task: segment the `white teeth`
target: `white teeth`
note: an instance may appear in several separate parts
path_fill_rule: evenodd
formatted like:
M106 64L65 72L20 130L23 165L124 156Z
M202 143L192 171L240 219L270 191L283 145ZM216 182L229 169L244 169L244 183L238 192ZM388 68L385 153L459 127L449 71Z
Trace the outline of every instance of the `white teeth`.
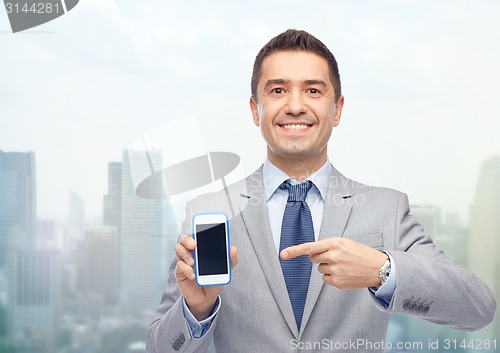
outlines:
M284 125L284 128L291 129L302 129L309 128L309 126L308 125L300 124L290 124L288 125Z

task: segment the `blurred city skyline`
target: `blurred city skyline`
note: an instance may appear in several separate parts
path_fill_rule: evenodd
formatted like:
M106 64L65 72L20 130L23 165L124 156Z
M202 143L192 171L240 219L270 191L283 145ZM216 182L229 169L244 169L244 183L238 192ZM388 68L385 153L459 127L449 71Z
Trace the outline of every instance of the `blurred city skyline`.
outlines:
M141 180L152 175L149 166L139 163L136 154L144 155L144 151L136 152L124 149L121 161L108 162L107 193L102 195L103 211L101 222L89 224L85 219L85 204L75 192L70 194L68 200L68 218L63 222L36 218L36 152L5 152L0 150L0 257L0 311L7 313L0 321L0 349L3 335L8 345L20 353L105 353L118 353L118 345L130 353L143 352L146 331L167 280L167 268L174 256L173 249L178 233L177 221L169 200L162 198L159 192L157 198L142 198L137 195L140 183L132 175L141 175ZM474 271L492 288L497 298L500 291L498 271L500 264L494 255L498 245L500 202L500 156L482 161L470 210L472 225L462 225L457 214L442 215L438 204L411 205L411 211L440 249L460 265ZM386 341L395 342L424 342L437 339L499 339L500 322L498 318L486 328L472 334L401 315L393 315ZM108 345L106 340L115 340L124 329L132 336L114 345ZM150 163L158 165L162 159L161 151L149 151Z

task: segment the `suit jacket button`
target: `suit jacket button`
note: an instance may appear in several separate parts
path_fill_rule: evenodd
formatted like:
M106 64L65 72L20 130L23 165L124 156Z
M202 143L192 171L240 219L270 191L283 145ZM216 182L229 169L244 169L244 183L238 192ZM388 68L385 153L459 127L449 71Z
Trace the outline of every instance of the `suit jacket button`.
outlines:
M411 301L409 300L405 300L403 303L403 307L405 310L409 310L411 305Z

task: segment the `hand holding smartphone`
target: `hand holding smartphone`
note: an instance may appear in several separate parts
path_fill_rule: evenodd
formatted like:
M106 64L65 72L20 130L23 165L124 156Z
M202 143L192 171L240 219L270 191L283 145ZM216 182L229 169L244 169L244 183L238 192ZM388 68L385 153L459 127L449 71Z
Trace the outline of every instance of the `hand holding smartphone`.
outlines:
M231 282L230 242L228 217L223 213L198 213L193 216L192 225L193 223L193 237L197 243L194 253L195 264L194 265L197 285L201 286L206 286L225 285Z

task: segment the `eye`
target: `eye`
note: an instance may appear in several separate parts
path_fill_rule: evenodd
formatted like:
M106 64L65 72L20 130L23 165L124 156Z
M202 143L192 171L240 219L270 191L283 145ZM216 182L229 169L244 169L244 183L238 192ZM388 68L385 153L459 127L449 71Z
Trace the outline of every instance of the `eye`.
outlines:
M307 93L312 96L314 97L318 97L322 95L322 93L319 89L315 88L309 88L306 90L306 94Z
M280 87L275 87L277 88L273 88L270 92L272 94L276 95L280 95L284 93L284 89Z

